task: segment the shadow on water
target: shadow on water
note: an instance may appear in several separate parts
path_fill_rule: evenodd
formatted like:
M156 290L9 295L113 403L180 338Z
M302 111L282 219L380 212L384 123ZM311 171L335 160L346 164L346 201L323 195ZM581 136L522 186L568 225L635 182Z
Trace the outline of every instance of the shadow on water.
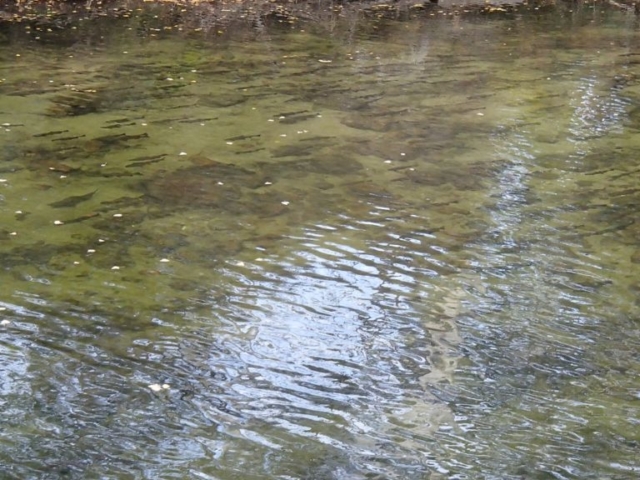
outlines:
M328 28L261 24L221 34L164 27L150 7L113 19L96 18L34 33L22 25L4 26L0 54L0 284L0 399L4 421L0 433L1 478L422 479L634 478L639 469L640 332L638 328L637 135L638 80L635 23L620 12L565 10L484 18L424 14L394 20L379 14L365 20L336 15Z

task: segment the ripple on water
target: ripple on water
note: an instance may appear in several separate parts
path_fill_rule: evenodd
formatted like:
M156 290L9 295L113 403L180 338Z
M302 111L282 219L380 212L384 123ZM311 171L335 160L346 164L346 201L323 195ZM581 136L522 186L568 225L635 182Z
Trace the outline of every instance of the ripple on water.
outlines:
M425 392L416 377L441 367L431 357L448 353L436 349L414 314L421 287L410 288L406 276L393 266L392 255L396 247L385 246L389 256L371 252L366 245L349 245L342 229L308 228L303 237L302 250L292 251L286 256L226 267L229 285L221 305L212 297L207 305L211 312L203 317L203 308L186 323L166 317L153 328L115 329L97 315L92 326L74 327L47 306L47 323L36 334L20 329L13 334L24 338L31 356L25 363L30 385L36 388L30 413L45 416L57 433L80 446L75 450L62 449L62 440L24 440L31 446L20 455L44 451L52 463L80 472L99 471L103 462L116 461L115 471L125 471L143 459L151 470L163 463L169 471L191 461L198 463L221 449L246 463L245 469L261 469L254 456L243 459L238 450L260 448L270 452L311 449L315 455L349 458L363 470L379 468L364 462L370 455L400 459L401 451L389 454L378 444L391 445L393 436L401 435L417 446L412 427L430 436L442 422L454 421L447 406ZM153 383L168 383L169 390L153 393L147 386ZM162 453L162 460L149 455L149 450ZM17 324L30 321L28 311ZM222 320L211 325L211 313ZM299 445L301 437L307 439L304 448Z

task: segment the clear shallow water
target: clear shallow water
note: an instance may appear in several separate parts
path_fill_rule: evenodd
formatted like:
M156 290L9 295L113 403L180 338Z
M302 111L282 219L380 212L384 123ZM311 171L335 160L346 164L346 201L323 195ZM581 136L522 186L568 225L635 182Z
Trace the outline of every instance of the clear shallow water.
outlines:
M0 275L0 378L0 462L3 478L280 478L285 479L416 478L636 478L640 465L640 330L638 326L638 104L637 25L624 13L583 10L492 17L424 18L396 21L347 18L321 27L240 29L224 33L163 30L152 9L115 21L97 19L52 32L28 33L23 25L4 26L0 55ZM171 388L154 393L148 385L165 383Z

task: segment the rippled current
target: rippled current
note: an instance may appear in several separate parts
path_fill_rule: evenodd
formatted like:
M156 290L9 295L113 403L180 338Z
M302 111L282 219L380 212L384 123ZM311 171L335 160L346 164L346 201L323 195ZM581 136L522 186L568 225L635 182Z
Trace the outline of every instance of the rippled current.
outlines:
M63 21L0 22L0 479L21 479L635 479L640 473L640 31L634 15L590 5L453 15L433 9L397 16L337 10L311 22L254 17L226 27L205 16L147 4L115 18L93 15Z

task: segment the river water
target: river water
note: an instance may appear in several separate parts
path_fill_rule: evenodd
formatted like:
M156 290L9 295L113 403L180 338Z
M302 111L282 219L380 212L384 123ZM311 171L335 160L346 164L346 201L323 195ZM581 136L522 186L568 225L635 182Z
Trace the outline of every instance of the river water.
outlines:
M149 5L110 17L88 15L66 21L0 24L0 479L633 479L640 475L640 39L637 18L624 12L586 6L453 15L433 9L406 15L327 14L315 23L250 18L243 24L219 25L210 17Z

